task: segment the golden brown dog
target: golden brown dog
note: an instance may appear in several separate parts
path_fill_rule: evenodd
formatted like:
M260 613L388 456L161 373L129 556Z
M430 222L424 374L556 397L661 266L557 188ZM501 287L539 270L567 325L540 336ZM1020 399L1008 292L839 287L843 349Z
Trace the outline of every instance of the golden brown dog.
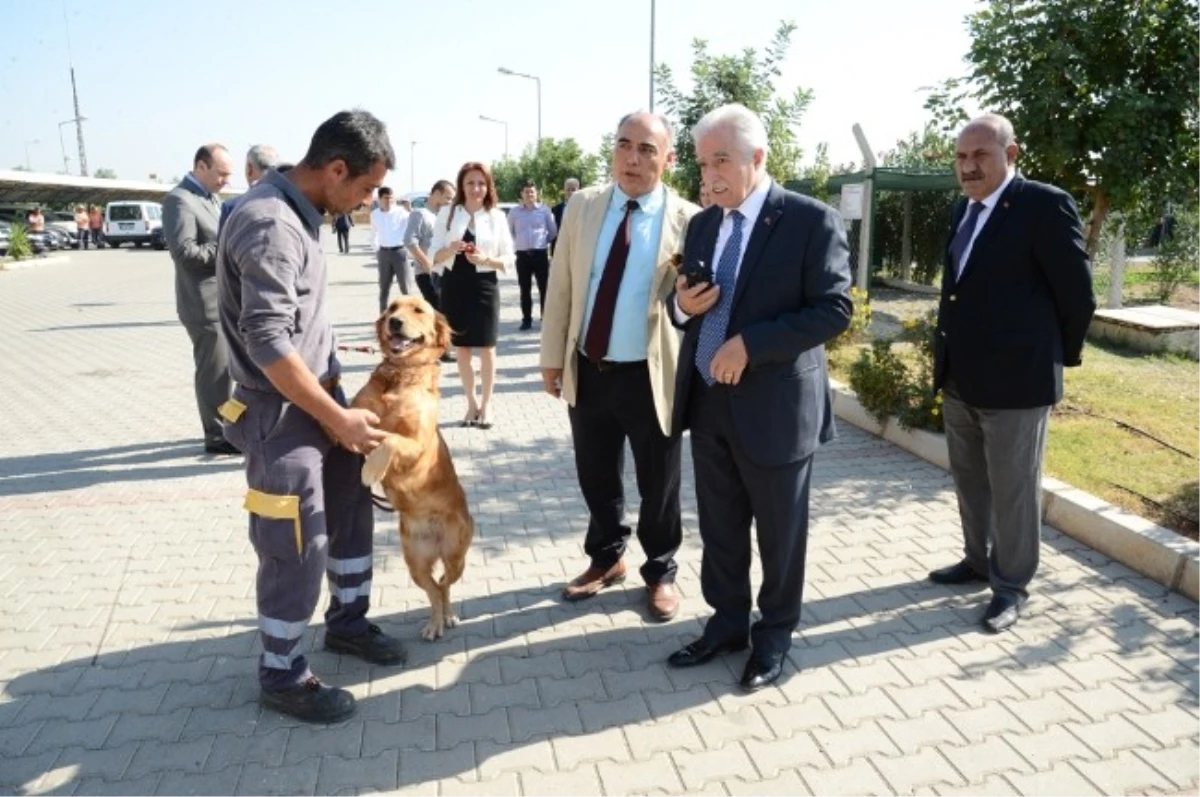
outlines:
M361 480L368 486L379 483L399 515L403 555L414 582L427 592L433 615L420 634L428 641L441 637L444 629L458 624L450 599L450 587L461 578L474 527L463 490L438 426L439 384L439 358L450 345L450 329L445 319L420 297L404 296L393 302L374 324L383 360L353 401L353 406L369 409L380 417L380 428L389 433L386 439L366 457ZM440 580L434 581L433 568L439 559L444 567Z

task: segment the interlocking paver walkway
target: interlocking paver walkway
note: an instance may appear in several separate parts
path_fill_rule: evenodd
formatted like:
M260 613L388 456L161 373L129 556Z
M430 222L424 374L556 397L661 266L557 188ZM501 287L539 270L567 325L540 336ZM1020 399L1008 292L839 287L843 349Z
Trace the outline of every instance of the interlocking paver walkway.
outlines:
M699 553L689 461L685 462L685 537L679 583L684 596L680 618L664 626L645 622L643 589L631 582L578 605L558 601L560 585L583 566L584 507L577 491L565 408L540 392L536 335L516 331L515 281L506 280L494 430L457 429L464 405L454 369L444 371L444 431L477 519L478 535L460 588L463 623L436 644L417 639L428 608L403 567L393 517L378 514L373 617L412 644L406 669L380 669L318 651L312 658L317 672L358 695L361 710L351 721L332 727L305 727L256 706L253 557L240 504L244 485L239 461L199 456L189 344L173 313L172 267L163 252L78 253L67 263L0 273L0 419L0 792L26 794L345 794L376 790L412 794L1195 793L1199 784L1197 606L1049 528L1034 599L1015 631L992 638L977 629L983 595L927 584L926 571L955 559L961 544L949 476L889 444L842 424L840 439L817 455L804 617L786 681L749 697L736 692L740 655L684 672L664 667L664 656L698 632L707 610L699 594ZM350 256L332 255L332 308L343 343L367 343L377 288L369 257L360 249ZM374 365L371 356L347 353L347 382L355 389Z

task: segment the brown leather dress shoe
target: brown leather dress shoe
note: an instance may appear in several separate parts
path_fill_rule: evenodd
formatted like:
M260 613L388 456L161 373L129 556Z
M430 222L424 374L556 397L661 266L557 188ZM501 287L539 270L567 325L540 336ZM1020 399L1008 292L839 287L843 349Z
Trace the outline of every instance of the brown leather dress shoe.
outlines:
M592 597L604 588L616 584L622 583L626 577L626 568L623 560L619 560L616 564L606 570L595 567L590 567L583 573L568 583L563 590L563 598L568 601L576 601Z
M648 607L651 618L660 622L665 622L672 619L677 615L679 608L679 597L673 583L660 582L647 586L648 596Z

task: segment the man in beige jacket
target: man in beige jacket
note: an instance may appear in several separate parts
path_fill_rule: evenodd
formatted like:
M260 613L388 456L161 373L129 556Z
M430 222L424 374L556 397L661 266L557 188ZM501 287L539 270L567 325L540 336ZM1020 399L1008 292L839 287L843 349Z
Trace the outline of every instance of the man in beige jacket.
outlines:
M674 162L673 131L663 116L635 112L620 121L613 153L613 185L581 189L567 203L550 272L541 338L541 365L546 392L568 402L579 484L591 515L584 546L590 561L587 570L564 586L563 597L574 602L625 579L624 552L632 532L624 520L625 501L622 478L625 440L633 452L641 501L636 533L647 559L639 571L647 586L650 617L664 622L678 612L675 554L682 539L680 500L680 439L671 429L679 339L664 302L675 285L674 255L681 251L688 221L699 209L662 185L662 174Z

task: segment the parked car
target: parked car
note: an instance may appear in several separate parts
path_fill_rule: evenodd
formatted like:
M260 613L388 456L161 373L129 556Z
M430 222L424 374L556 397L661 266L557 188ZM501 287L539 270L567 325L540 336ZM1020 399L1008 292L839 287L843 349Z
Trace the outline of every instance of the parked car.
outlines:
M0 222L0 257L7 256L10 243L9 230L10 228L7 222Z
M41 254L53 248L49 236L45 233L30 232L26 226L25 234L33 254ZM0 220L0 232L4 237L4 254L6 254L11 244L11 232L12 222L8 220ZM25 226L23 221L16 222Z
M35 234L43 237L38 239L43 249L61 249L74 248L77 240L73 214L69 214L72 221L65 230L57 217L62 213L43 209L43 216L45 220L45 232ZM0 206L0 220L9 223L19 223L27 226L27 218L30 208L13 205ZM36 233L28 232L32 236Z
M73 212L64 211L43 211L46 221L46 228L60 231L66 235L69 246L74 247L78 240L78 229Z
M401 198L410 202L414 210L424 208L428 202L429 196L429 192L425 191L416 191L404 194Z
M168 247L165 238L165 230L161 224L151 230L151 245L154 250L164 250Z
M104 239L107 246L115 248L124 243L132 243L138 247L153 243L153 230L162 226L162 207L159 203L144 201L120 201L108 203L105 214Z
M47 223L44 234L51 240L54 249L71 249L75 248L77 237L74 232L69 233L54 225Z

